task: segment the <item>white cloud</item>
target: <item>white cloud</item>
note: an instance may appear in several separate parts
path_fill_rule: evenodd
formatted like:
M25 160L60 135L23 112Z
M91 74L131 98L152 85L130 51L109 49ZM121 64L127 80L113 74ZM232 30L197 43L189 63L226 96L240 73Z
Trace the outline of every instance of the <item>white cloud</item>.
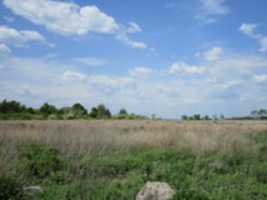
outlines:
M204 66L190 65L184 62L175 62L177 63L173 63L169 69L169 74L179 74L194 75L194 74L198 75L206 73L208 69Z
M130 33L135 33L140 32L143 30L141 28L137 23L133 22L129 22L128 25L129 25L127 29L127 32Z
M145 42L137 41L130 39L128 35L127 34L127 30L126 32L122 31L118 33L116 37L117 40L121 41L127 45L133 48L140 49L145 49L147 48L147 44L143 43Z
M129 70L129 74L134 77L139 78L146 78L152 74L153 72L153 70L149 68L145 67L136 67L133 69Z
M54 45L46 41L46 39L39 33L35 31L31 30L16 30L16 29L5 26L0 26L0 42L2 43L14 45L23 45L24 43L31 42L39 42L48 45L52 47Z
M86 75L82 74L78 72L68 70L64 72L63 76L63 80L68 81L82 81L86 79Z
M267 74L263 74L261 75L254 75L254 79L258 82L266 82L267 80Z
M211 15L224 15L228 14L230 10L228 6L225 5L226 0L200 0L202 7L202 8L205 12L206 14Z
M10 54L12 51L11 50L7 45L0 43L0 55L3 54Z
M8 8L12 10L15 14L25 18L35 24L45 26L47 30L54 32L58 34L66 36L79 35L85 35L92 32L97 33L105 33L114 34L118 40L129 46L133 48L142 49L148 48L144 42L131 40L127 34L134 33L142 31L141 27L135 22L130 22L128 27L125 28L123 25L119 25L112 16L110 16L98 9L98 7L91 5L84 6L82 7L72 2L66 2L55 0L4 0L4 5Z
M222 88L223 89L228 89L239 85L243 82L239 80L233 80L220 84L217 85L217 86Z
M219 59L223 51L224 50L220 47L213 47L213 48L205 52L204 51L203 57L204 55L205 60L210 61L215 61Z
M196 16L196 18L200 20L206 24L212 23L216 22L217 18L217 17L221 16L226 15L230 12L230 8L225 4L226 2L226 0L200 0L201 8L200 6L200 11Z
M58 1L46 0L23 0L23 2L20 0L4 0L4 5L10 9L16 14L25 18L36 24L40 25L44 25L48 30L64 35L82 35L86 34L90 32L105 33L112 33L118 29L118 25L112 17L102 12L95 6L87 6L81 7L74 3Z
M93 57L79 57L77 58L72 59L74 60L74 61L84 65L91 66L103 66L107 64L108 62L106 60Z
M260 35L256 33L256 29L258 25L256 24L243 23L240 27L239 30L245 34L251 37L256 39L260 37Z
M148 47L147 46L144 42L136 41L130 41L129 39L128 44L134 48L140 49L144 49Z
M261 38L259 42L260 42L261 48L258 50L261 52L267 52L267 36L265 36Z
M258 26L257 24L245 23L244 23L240 26L239 30L243 33L251 38L256 40L259 44L262 47L258 50L263 53L263 52L267 52L267 36L264 35L260 33L257 33L257 30L256 30Z
M266 99L266 83L265 85L266 75L267 59L263 56L258 55L254 56L243 55L225 54L224 59L207 62L204 66L200 64L193 65L182 62L175 63L170 67L165 67L160 70L153 70L153 68L139 67L133 68L132 71L147 75L153 78L138 78L141 76L131 76L130 71L122 70L119 76L106 71L101 74L87 73L82 72L70 64L66 65L66 61L58 61L57 58L16 58L11 56L0 58L0 66L4 66L0 74L0 92L3 97L10 99L22 100L30 105L35 105L37 101L43 104L44 100L59 106L70 105L78 101L84 104L89 108L100 103L104 103L113 110L117 111L121 106L125 107L133 112L147 114L155 113L167 117L176 117L182 114L205 113L216 114L214 113L237 114L241 112L246 112L258 105L261 100L254 96L259 96ZM166 72L170 72L180 75L176 76ZM197 77L191 76L188 75L197 75Z

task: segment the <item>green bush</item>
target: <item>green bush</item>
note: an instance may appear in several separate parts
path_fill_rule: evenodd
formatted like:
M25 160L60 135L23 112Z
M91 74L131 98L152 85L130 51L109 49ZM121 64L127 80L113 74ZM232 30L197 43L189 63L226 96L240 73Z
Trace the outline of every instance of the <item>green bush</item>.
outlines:
M46 145L40 144L30 144L25 147L22 154L23 162L24 167L28 174L29 175L36 178L42 179L44 178L53 176L54 177L58 175L61 170L63 170L64 166L64 161L57 150Z
M3 200L22 200L23 198L23 190L22 186L16 179L9 177L0 177L0 199Z
M264 164L258 164L256 167L255 165L253 172L254 170L254 174L258 182L265 184L267 184L267 163L262 163Z

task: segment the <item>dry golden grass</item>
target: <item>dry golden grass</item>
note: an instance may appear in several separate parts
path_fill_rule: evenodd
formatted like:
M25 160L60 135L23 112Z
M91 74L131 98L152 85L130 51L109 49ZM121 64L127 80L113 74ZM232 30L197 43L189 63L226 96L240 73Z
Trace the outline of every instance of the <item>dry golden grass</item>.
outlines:
M97 152L117 150L131 150L143 148L165 148L188 149L198 153L203 153L213 151L231 152L234 151L250 151L254 149L253 141L246 135L262 132L267 130L267 123L263 121L223 121L215 122L211 121L187 122L165 121L151 121L147 120L135 121L122 120L114 121L113 120L85 121L4 121L0 122L0 144L7 146L10 152L14 146L30 140L49 144L54 146L64 153L72 153Z

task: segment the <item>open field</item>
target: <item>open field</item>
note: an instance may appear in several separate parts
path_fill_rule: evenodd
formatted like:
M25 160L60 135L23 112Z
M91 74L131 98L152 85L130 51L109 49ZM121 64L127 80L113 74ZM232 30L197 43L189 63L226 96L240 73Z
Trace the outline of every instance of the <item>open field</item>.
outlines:
M267 199L267 123L263 121L220 121L216 122L210 121L190 122L135 120L131 121L121 120L113 120L83 121L0 121L0 180L18 186L18 199L27 198L45 199L49 200L57 199L135 199L136 194L146 181L166 181L177 191L174 199L216 199L220 200L231 199ZM44 193L39 196L31 197L19 192L20 186L41 185L44 189Z

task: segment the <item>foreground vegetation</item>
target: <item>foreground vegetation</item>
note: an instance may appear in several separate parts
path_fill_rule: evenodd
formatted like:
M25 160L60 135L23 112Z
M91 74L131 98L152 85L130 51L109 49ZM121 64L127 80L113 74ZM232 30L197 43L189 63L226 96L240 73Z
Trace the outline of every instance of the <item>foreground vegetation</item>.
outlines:
M231 199L236 200L267 199L267 126L264 122L222 122L218 123L210 122L185 122L181 123L162 121L89 121L78 121L59 122L53 121L37 121L19 122L0 122L0 199L8 199L79 200L89 199L96 200L108 199L113 200L126 199L124 200L134 199L137 193L147 181L163 181L169 183L176 192L174 199L185 200L220 200ZM44 193L33 195L24 191L22 187L36 185L43 187Z

